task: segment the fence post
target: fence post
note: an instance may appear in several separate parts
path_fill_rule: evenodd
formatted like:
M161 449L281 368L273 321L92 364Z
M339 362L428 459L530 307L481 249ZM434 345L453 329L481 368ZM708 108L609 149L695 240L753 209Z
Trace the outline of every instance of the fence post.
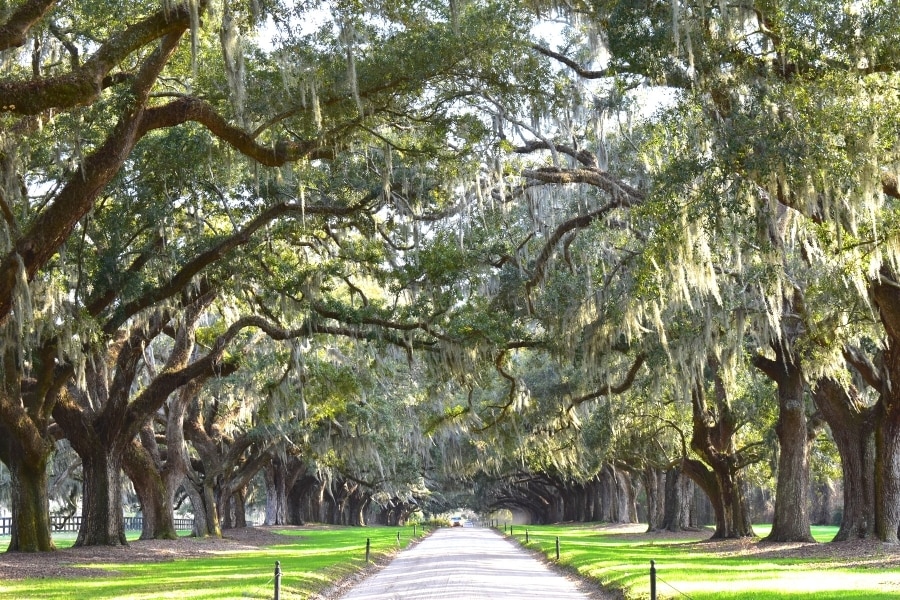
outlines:
M415 523L413 526L413 536L414 538L417 537L417 526Z
M367 538L366 542L365 559L366 563L368 563L370 558L370 538Z
M401 540L401 535L399 530L398 529L396 537L397 539L397 543L400 544Z
M275 561L274 582L274 600L280 600L280 587L282 572L280 566L280 561Z
M650 596L651 600L657 600L656 583L656 571L655 564L654 560L650 560Z
M560 543L559 536L556 536L555 544L556 556L556 560L559 561L560 557Z
M514 537L513 532L513 527L511 524L509 528L509 533L511 537Z
M529 534L527 529L526 528L525 535L525 542L528 543L529 541Z

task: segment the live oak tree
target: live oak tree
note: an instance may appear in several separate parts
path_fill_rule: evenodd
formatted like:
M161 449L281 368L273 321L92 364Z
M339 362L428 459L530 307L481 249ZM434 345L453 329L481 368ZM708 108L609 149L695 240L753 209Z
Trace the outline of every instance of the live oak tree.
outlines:
M469 131L477 138L477 125L461 112L443 111L488 84L503 86L511 64L492 60L494 45L506 43L516 32L506 12L492 7L435 23L414 4L371 7L371 11L401 25L394 29L338 6L337 26L309 34L291 30L304 16L272 2L265 14L234 5L214 14L206 1L135 6L111 19L102 5L89 4L71 8L52 2L25 2L7 14L2 48L11 50L28 40L32 61L19 61L0 86L9 132L4 153L4 213L8 242L3 267L0 311L12 337L28 330L36 285L49 282L69 264L65 245L127 163L144 159L134 151L159 135L175 142L179 132L201 132L199 136L182 136L183 144L204 143L216 157L242 155L264 167L281 167L293 162L314 161L304 176L330 178L326 161L346 149L347 156L379 146L385 172L378 183L381 188L390 184L390 154L396 150L426 156L446 147L446 134L465 143ZM31 353L19 344L8 345L6 391L0 404L4 432L9 434L3 457L15 475L14 509L18 525L11 550L49 550L46 503L40 482L51 447L46 432L50 415L81 365L79 357L93 354L76 347L90 337L79 328L77 341L58 364L50 358L61 351L55 333L40 341L41 359L33 364L18 357ZM121 285L129 271L143 269L155 246L147 242L133 263L127 258L111 270L124 276L95 291L99 309L114 312L111 320L93 329L98 343L165 296L140 297ZM280 50L244 56L239 32L260 24L268 15L285 26ZM45 320L72 330L72 315L91 312L86 294L51 305L56 312ZM401 139L412 122L441 139L437 146ZM203 269L191 270L189 261L181 266L185 285ZM334 175L355 164L366 167L366 161L336 161ZM301 182L298 206L301 216L306 209ZM210 27L220 28L220 41L212 42ZM355 146L357 135L369 136L367 142ZM500 36L497 23L508 29Z
M883 276L888 282L891 260L884 255L884 264L856 261L845 242L859 230L870 231L865 248L891 246L891 197L896 196L896 137L888 131L897 96L890 89L896 79L896 14L882 3L865 3L851 7L828 7L806 3L757 2L743 6L646 2L629 5L618 3L576 3L567 7L580 16L579 26L596 34L607 54L596 68L573 51L540 45L537 50L562 62L582 79L610 81L620 89L643 82L666 89L669 102L690 127L669 120L660 131L667 144L677 149L665 163L651 162L650 198L658 197L657 185L682 184L682 196L672 195L674 214L659 223L679 223L678 212L708 229L730 235L745 260L721 267L720 274L737 274L734 266L751 265L752 255L774 267L763 294L769 307L783 306L793 296L790 261L808 261L812 270L823 268L822 256L850 265L855 288L863 294L889 288L878 283ZM805 526L791 531L792 523L803 523L803 485L791 492L789 479L804 471L809 428L789 414L799 402L802 385L814 385L816 377L842 368L830 343L827 351L815 350L804 360L805 384L795 384L781 424L782 464L779 504L777 539L809 539ZM763 351L772 343L784 349L795 347L792 340L765 326L755 332ZM806 219L812 222L822 244L802 242L804 227L789 229L789 225ZM879 504L889 522L878 536L893 541L892 499ZM721 228L729 214L745 219L750 228ZM823 344L807 319L808 349ZM806 313L816 314L818 296L806 298ZM770 262L779 253L794 252L789 261ZM686 256L671 248L680 263ZM868 224L881 224L879 235ZM879 304L881 311L889 301L886 296ZM761 240L763 252L752 249ZM789 435L787 422L795 422ZM786 363L797 365L795 356Z
M243 307L221 323L261 327L271 335L338 336L399 348L439 395L421 401L425 435L440 436L446 465L489 469L524 454L562 488L570 474L592 475L578 459L561 466L546 460L568 437L550 439L629 391L638 377L679 390L684 419L692 417L694 455L682 458L721 506L720 535L750 535L736 481L758 448L734 416L735 384L753 364L778 383L780 462L774 539L808 539L803 497L811 430L805 410L810 391L831 425L845 461L868 456L856 441L871 438L878 467L871 481L876 535L896 542L898 438L890 376L895 345L896 81L898 16L878 2L834 7L814 3L760 1L745 5L668 2L454 2L440 8L414 3L333 3L321 29L301 27L315 4L190 2L140 3L111 16L106 3L21 2L4 13L0 41L10 66L0 85L3 246L0 250L0 316L5 324L0 425L0 459L10 468L16 526L10 550L49 550L45 474L53 415L87 456L104 435L105 454L141 443L152 456L147 420L197 400L227 350L187 357L194 324L213 297ZM381 430L397 399L380 392L381 406L342 405L333 455L324 437L318 450L361 503L377 487L377 459L390 458L383 471L397 475L405 443L354 435L349 423L378 422L365 435ZM157 394L137 411L126 384L137 380L146 344L170 337L172 369L185 377L162 390L154 376L145 381ZM871 303L878 318L859 329L816 281L840 273L847 302ZM528 39L533 12L571 17L565 45ZM83 537L82 543L119 543L122 531L114 521ZM667 108L642 128L636 103L660 99ZM858 511L848 511L848 532L872 529ZM497 455L479 462L472 449L497 440ZM865 380L879 402L863 405L854 398ZM249 33L269 18L273 24L259 48ZM209 357L206 371L185 375L199 356ZM102 494L115 522L120 512L111 492ZM277 450L260 443L256 456L261 464ZM838 430L848 410L855 434ZM85 510L101 515L108 507L89 501ZM550 360L560 369L551 377L539 365ZM868 480L849 488L868 495ZM860 376L849 385L846 363Z

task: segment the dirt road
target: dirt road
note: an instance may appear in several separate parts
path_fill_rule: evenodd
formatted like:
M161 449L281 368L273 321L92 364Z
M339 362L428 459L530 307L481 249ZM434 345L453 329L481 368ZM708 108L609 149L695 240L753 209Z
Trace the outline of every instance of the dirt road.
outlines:
M399 554L387 567L362 582L343 596L340 600L450 600L454 599L477 600L489 599L562 600L586 600L599 596L589 596L579 590L575 583L556 573L521 549L490 529L478 528L445 528L437 531L414 547Z

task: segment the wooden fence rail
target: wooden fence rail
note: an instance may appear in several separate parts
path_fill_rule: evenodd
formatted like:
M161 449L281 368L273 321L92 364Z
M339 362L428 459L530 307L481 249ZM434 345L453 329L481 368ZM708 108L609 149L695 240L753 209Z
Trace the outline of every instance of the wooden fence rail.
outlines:
M54 516L51 519L52 532L77 532L81 524L81 516L76 516L68 517ZM142 530L142 517L124 517L125 530ZM0 536L7 536L11 535L12 521L12 517L0 517ZM175 518L175 530L190 530L193 526L193 519L189 518Z

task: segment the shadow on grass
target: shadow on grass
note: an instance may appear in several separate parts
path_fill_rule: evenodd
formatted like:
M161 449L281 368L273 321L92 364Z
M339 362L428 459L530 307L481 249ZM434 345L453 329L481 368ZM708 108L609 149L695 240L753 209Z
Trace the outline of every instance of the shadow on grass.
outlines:
M607 587L621 590L627 598L647 598L650 590L650 560L654 561L657 569L659 598L726 599L755 600L762 598L780 599L813 598L817 600L837 598L854 600L900 598L900 574L896 567L899 557L894 549L887 551L879 544L868 543L866 547L877 553L889 552L888 561L878 564L891 564L894 568L855 568L842 557L829 555L827 550L858 551L827 544L809 544L781 545L761 543L757 539L729 540L721 543L707 540L711 532L701 532L692 536L641 534L634 528L612 527L604 528L595 525L528 526L529 548L538 549L551 559L555 558L557 536L560 541L560 563L584 576ZM819 539L832 539L837 528L818 528L813 534ZM515 538L524 544L524 527ZM767 527L758 527L758 532L768 533ZM858 558L861 565L866 566L866 557ZM809 556L803 554L811 550L820 552Z
M372 561L381 558L409 544L411 531L406 528L369 527L365 528L308 528L279 531L285 542L251 550L223 551L218 547L211 553L196 558L167 560L162 562L128 562L128 548L120 549L115 560L91 561L79 554L80 568L84 568L85 577L46 578L0 581L0 597L28 600L85 599L127 599L132 600L171 598L182 600L221 600L255 598L272 598L274 587L274 563L279 560L281 567L281 598L285 600L306 599L342 578L364 569L366 540L370 539ZM401 542L397 541L397 532L401 532Z

